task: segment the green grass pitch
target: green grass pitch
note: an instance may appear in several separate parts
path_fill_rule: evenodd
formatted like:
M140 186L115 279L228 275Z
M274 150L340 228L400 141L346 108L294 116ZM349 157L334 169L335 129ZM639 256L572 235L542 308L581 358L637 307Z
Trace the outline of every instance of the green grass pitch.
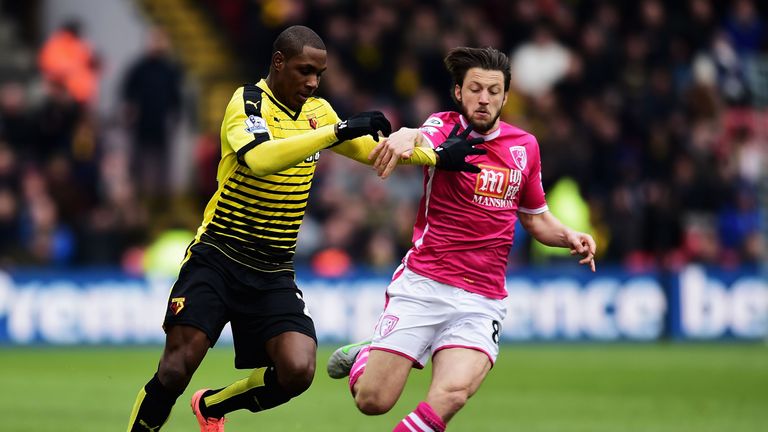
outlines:
M601 432L764 432L768 424L768 347L764 344L685 344L573 345L506 345L497 364L477 394L449 426L450 431ZM137 390L152 376L161 347L128 348L0 348L0 410L3 414L1 430L10 432L123 431ZM243 410L229 415L226 431L388 431L424 397L430 370L414 371L402 399L389 414L369 418L357 412L348 393L346 381L328 379L323 369L331 347L320 349L315 383L307 393L276 409L255 415ZM184 395L180 399L163 431L176 432L199 430L187 404L192 393L199 387L221 387L245 375L233 369L230 347L212 349Z

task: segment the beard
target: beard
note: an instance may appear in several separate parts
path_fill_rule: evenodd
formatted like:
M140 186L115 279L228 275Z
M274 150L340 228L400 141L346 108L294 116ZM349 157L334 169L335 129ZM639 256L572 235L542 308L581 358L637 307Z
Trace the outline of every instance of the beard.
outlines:
M466 108L463 104L459 104L460 112L463 116L469 123L472 127L473 131L483 134L489 132L491 128L495 125L501 114L501 109L499 109L495 115L489 112L490 118L486 121L478 121L471 117Z

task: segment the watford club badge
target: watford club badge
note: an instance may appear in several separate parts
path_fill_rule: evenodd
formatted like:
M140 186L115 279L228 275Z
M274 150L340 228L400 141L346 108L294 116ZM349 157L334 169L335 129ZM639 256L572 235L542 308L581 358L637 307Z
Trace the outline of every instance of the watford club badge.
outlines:
M315 114L307 114L307 117L310 127L312 127L312 129L316 129L318 124L316 118Z
M177 315L184 309L186 297L177 297L171 299L169 307L171 311L172 311L174 315Z

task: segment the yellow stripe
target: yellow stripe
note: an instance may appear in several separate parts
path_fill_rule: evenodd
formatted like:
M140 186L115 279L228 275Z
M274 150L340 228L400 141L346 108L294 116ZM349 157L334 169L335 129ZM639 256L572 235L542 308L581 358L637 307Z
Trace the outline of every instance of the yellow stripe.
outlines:
M214 405L251 390L253 388L265 386L264 377L267 367L255 369L249 377L239 380L223 389L219 392L203 398L206 406L210 407Z
M137 415L143 401L146 395L143 385L138 394L132 409L129 419L128 427L126 432L130 432L136 420Z

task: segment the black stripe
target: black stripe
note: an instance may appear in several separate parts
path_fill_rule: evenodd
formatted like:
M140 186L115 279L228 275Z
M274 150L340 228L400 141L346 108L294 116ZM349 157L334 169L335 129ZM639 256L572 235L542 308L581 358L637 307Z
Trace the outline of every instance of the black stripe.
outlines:
M247 166L244 159L246 153L260 144L264 142L269 140L270 138L268 133L259 133L254 135L255 139L239 149L236 153L237 159L243 166Z
M280 172L271 174L272 176L287 177L301 177L305 178L309 177L310 178L312 177L314 173L306 174L288 174L283 172Z
M254 190L262 192L274 194L279 195L279 194L294 195L308 194L310 190L309 186L303 190L295 191L285 191L273 189L268 189L260 188L248 182L234 178L230 178L229 181L248 188Z
M214 219L217 218L224 222L229 222L245 229L256 228L268 231L297 234L302 223L285 224L281 224L270 222L260 222L249 219L230 213L218 211L214 215Z
M215 215L211 222L228 229L237 230L237 232L243 231L245 235L252 235L253 232L259 233L259 237L275 237L281 239L291 239L296 240L298 235L298 228L289 231L283 230L277 230L269 228L263 228L259 226L235 221L218 215Z
M245 232L237 230L235 228L223 225L219 222L212 222L207 226L210 228L215 226L221 229L215 231L235 237L247 242L269 247L279 247L278 244L283 244L288 247L293 246L296 242L296 237L282 237L286 239L280 239L266 238ZM279 237L281 236L268 235L268 237Z
M296 200L284 198L273 199L264 197L259 195L252 194L244 191L238 188L233 187L228 183L224 184L224 189L234 193L236 193L244 197L252 199L258 202L270 203L277 204L300 204L308 202L308 197Z
M260 219L269 219L275 221L296 222L296 221L300 222L303 220L304 212L297 216L271 215L264 215L257 212L249 211L247 207L237 207L223 201L219 201L216 206L219 208L241 213L247 218Z
M279 186L298 186L311 185L312 181L311 179L306 182L297 183L285 182L278 182L267 180L265 178L253 176L246 173L238 169L237 173L248 179L268 184Z
M250 104L245 104L252 106L255 111L251 113L248 112L248 108L246 106L246 113L261 116L260 111L260 104L263 98L264 90L256 85L248 83L243 85L243 95L244 101L250 101L256 103L256 105Z
M248 117L252 116L261 117L261 107L264 91L256 85L250 84L243 85L243 99L244 111ZM244 159L245 154L256 146L270 139L268 133L254 133L254 140L244 146L237 151L236 154L238 160L241 164L246 165Z
M266 246L276 248L290 248L294 247L297 241L297 236L276 235L270 232L260 232L256 233L250 232L245 232L235 227L229 226L219 221L213 221L207 226L212 227L219 227L218 231L227 234L237 237L248 243L255 244L262 248Z
M239 215L234 212L229 212L225 211L221 208L217 208L215 214L228 219L251 226L256 226L288 230L297 230L300 228L302 221L300 220L287 223L277 223L275 218L268 221L258 221L243 215Z
M254 208L254 209L265 212L272 212L280 214L291 213L300 213L303 215L306 209L306 205L300 208L278 208L272 207L262 206L258 204L245 201L239 198L226 194L222 194L221 197L240 205L244 207ZM274 216L269 216L270 218L274 218Z
M303 176L308 177L310 177L314 175L314 166L310 168L302 168L308 170L308 172L303 172L292 174L282 174L282 175L286 176L297 177ZM281 175L281 173L286 173L284 172L292 169L296 169L295 165L294 167L290 167L280 172L274 174L277 175Z
M261 107L263 90L257 86L250 84L243 85L243 97L244 111L247 116L252 116L261 117ZM254 134L254 138L256 138L256 134Z

